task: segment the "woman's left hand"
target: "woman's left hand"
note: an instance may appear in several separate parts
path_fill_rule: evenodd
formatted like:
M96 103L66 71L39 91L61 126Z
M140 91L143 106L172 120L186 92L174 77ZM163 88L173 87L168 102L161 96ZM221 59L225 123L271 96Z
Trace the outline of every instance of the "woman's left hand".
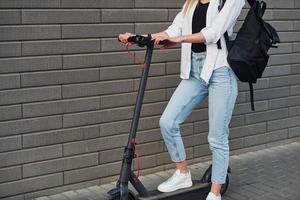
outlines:
M160 46L160 49L163 49L174 46L175 45L183 42L184 41L184 37L180 36L178 37L172 37L165 40L163 41L167 42L165 44Z

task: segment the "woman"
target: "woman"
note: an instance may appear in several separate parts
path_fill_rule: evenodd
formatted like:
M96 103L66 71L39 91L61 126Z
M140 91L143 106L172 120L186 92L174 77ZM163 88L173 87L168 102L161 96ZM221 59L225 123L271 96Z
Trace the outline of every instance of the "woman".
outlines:
M182 79L172 96L159 121L160 126L163 138L171 158L176 165L176 169L173 175L166 181L160 184L157 189L162 192L170 192L178 189L192 186L191 175L186 162L186 155L180 132L180 124L186 119L196 106L204 100L207 95L209 99L209 130L208 137L209 147L212 152L212 186L206 200L221 200L220 190L226 179L229 162L229 147L228 143L229 129L229 125L238 92L237 78L227 61L227 53L226 45L223 34L227 31L230 37L232 34L233 28L242 9L245 3L245 0L227 0L222 10L218 12L219 0L187 0L181 10L176 16L172 24L163 32L151 34L155 44L162 40L168 41L162 48L167 48L180 43L182 48L181 53L181 57L180 76ZM127 38L135 34L129 33L119 34L119 39L124 43L128 45ZM216 44L220 40L221 48Z

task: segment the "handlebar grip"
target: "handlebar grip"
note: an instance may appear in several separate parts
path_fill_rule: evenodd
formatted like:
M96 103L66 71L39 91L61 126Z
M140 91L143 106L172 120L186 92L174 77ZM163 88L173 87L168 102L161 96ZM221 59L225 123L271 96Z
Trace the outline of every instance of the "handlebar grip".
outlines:
M127 39L127 43L128 42L136 44L143 46L146 45L146 44L151 42L151 38L143 37L145 36L136 35L134 36L132 36ZM167 44L168 40L169 39L167 39L159 41L158 45L163 45ZM118 41L121 42L121 41L118 36Z
M130 37L126 40L129 42L133 42L135 40L131 37ZM118 36L118 41L121 42L122 42L119 38Z
M161 45L165 45L167 43L167 39L159 41L159 43L157 44Z
M131 37L126 40L129 42L133 42L135 40ZM118 42L122 42L119 38L118 36Z
M137 43L136 38L136 36L132 36L127 39L128 42Z

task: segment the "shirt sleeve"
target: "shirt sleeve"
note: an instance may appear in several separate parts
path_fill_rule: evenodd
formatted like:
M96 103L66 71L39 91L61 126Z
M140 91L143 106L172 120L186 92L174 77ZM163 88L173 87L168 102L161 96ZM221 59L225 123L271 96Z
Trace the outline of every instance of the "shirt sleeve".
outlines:
M182 34L183 17L183 10L181 10L176 16L172 23L164 32L166 32L169 36L170 37L174 37L181 36Z
M245 4L245 0L227 0L224 5L220 12L217 15L212 22L211 25L205 27L200 31L203 35L205 39L205 44L216 43L226 31L229 28L236 22L238 17L240 14L242 9Z

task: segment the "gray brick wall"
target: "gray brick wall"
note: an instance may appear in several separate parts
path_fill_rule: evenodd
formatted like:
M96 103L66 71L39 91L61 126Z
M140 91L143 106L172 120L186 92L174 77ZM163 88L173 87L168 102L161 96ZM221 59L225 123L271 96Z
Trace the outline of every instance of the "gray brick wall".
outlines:
M126 143L137 92L141 70L116 40L117 35L126 31L138 33L158 32L168 27L185 0L42 0L0 0L0 199L30 199L36 197L108 182L116 179L120 169L123 147ZM299 140L300 132L300 2L296 0L267 0L268 6L265 17L279 32L282 42L277 49L272 49L269 64L262 79L255 85L255 113L250 110L250 100L248 84L239 82L239 94L230 126L230 151L245 150L259 146L282 141ZM179 75L180 47L164 50L155 49L138 131L138 149L141 159L141 166L143 175L172 167L171 162L161 136L158 121L174 90L180 81ZM181 127L188 159L192 162L204 156L210 155L207 142L208 123L207 100L200 104ZM235 28L236 32L239 28L249 7L246 5ZM132 47L136 55L142 58L146 50Z

